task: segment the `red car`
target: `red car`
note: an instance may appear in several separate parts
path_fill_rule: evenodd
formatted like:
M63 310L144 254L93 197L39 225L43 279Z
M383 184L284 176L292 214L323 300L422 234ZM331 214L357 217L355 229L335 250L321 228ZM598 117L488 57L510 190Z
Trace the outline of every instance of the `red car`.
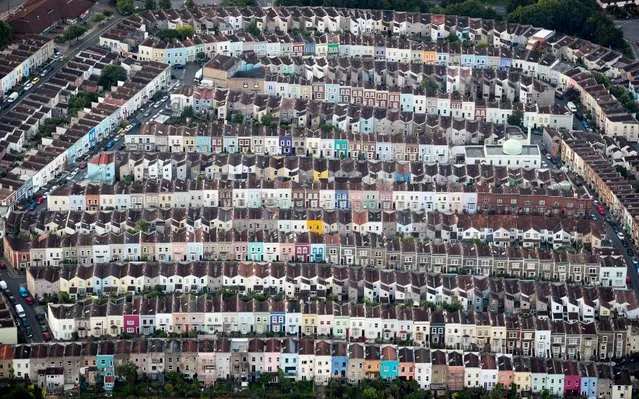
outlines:
M34 299L31 297L29 296L25 298L25 300L29 305L33 305L34 303Z
M43 339L46 341L50 341L52 338L50 333L48 332L43 332Z
M82 169L86 168L87 167L87 163L86 161L82 161L79 165L79 168Z
M601 215L605 215L606 213L605 208L601 205L597 205L596 208L599 214Z
M0 262L0 269L5 269L7 268L5 264Z
M39 205L46 201L46 198L45 198L41 196L37 198L36 203L38 205Z

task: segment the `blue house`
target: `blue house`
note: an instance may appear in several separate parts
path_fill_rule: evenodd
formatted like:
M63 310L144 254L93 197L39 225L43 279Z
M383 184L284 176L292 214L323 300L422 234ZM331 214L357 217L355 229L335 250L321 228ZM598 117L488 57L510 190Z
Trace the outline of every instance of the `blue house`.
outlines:
M310 252L312 262L323 262L325 259L325 244L321 243L311 243L311 248Z
M282 156L283 155L294 155L294 152L292 136L279 136L279 142Z
M336 204L338 209L348 209L349 207L349 191L346 189L338 189L336 186L335 193L335 198Z
M283 301L273 303L273 308L270 313L269 323L270 331L275 333L282 332L286 331L285 326L286 315L285 312L285 306Z
M332 345L331 373L333 378L345 378L348 366L348 353L345 342L334 342Z
M231 153L236 153L238 150L238 140L237 136L224 136L223 139L223 148L224 152Z
M392 380L397 378L399 374L399 363L397 351L396 347L387 346L382 349L382 357L380 373L380 378L387 380Z
M316 48L315 42L311 41L306 41L304 47L304 55L315 55L315 46Z
M282 347L282 352L280 358L280 368L283 372L285 376L294 378L297 377L299 360L298 349L297 341L293 339L289 338L284 340Z
M87 165L87 178L90 180L110 184L114 184L116 175L115 170L115 157L114 153L108 153L99 153L90 160Z
M505 70L510 69L512 65L512 58L510 57L505 57L502 53L502 55L500 58L500 69Z
M199 152L212 152L211 147L211 136L206 136L202 135L204 136L196 136L195 144L198 151Z
M579 363L579 371L581 375L581 395L589 398L593 397L597 397L598 373L595 364L591 363Z
M114 343L111 341L103 341L97 346L96 363L98 378L102 380L105 391L109 391L113 390L115 379L114 359L115 347ZM102 334L106 335L107 331L103 331Z

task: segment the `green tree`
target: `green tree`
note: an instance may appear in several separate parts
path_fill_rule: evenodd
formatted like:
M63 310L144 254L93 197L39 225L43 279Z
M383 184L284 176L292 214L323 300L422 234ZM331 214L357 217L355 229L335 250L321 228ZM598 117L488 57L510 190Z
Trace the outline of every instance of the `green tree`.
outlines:
M239 124L243 123L244 119L244 117L241 113L237 113L233 115L232 122L235 123Z
M136 222L136 228L140 231L145 233L149 231L150 226L149 222L143 219L141 219Z
M521 110L514 110L511 115L509 115L507 119L507 123L514 126L520 126L522 125L523 117L523 111Z
M102 13L98 13L94 15L93 18L92 18L95 23L99 23L102 22L106 19L106 16Z
M74 301L71 297L68 292L67 292L62 291L57 294L58 303L65 304L70 304L74 303Z
M424 89L427 95L431 97L436 95L435 94L438 92L439 88L438 84L433 80L430 77L426 76L422 81L422 86Z
M124 377L127 385L131 384L134 385L137 379L138 374L137 371L137 367L134 363L127 362L117 367L116 371L117 371L118 376Z
M364 399L377 399L381 396L379 396L377 391L374 387L370 386L365 388L362 392L361 398Z
M128 15L132 14L135 10L134 5L132 0L117 0L116 3L116 7L119 13L123 15Z
M111 86L116 85L118 81L126 81L127 77L127 73L125 69L121 66L117 65L108 65L104 67L104 68L99 78L98 83L105 89L103 90L108 90Z
M171 1L169 0L158 0L158 5L160 9L167 10L172 8Z
M266 113L261 117L260 122L265 126L271 126L271 125L273 122L273 115L269 113Z
M261 32L257 26L257 24L256 23L252 23L247 26L246 31L251 34L255 36L260 34Z
M184 108L182 112L181 117L185 119L188 118L193 118L195 115L192 105L191 107L190 105L185 107Z
M580 97L579 92L575 89L571 87L571 88L566 89L564 93L564 99L568 102L578 102L580 101Z
M195 4L194 0L185 0L184 3L185 7L188 8L195 8Z
M75 24L67 27L68 28L64 31L63 38L66 40L71 40L76 39L83 35L87 30L87 28L85 24Z
M157 8L157 4L155 0L145 0L145 4L144 6L146 10L154 10Z
M176 29L181 38L184 39L191 37L195 35L195 29L190 25L180 25Z
M12 41L13 37L13 28L6 21L2 20L0 20L0 49L4 48L6 46Z
M511 13L521 6L521 7L525 7L529 5L535 4L535 0L509 0L506 6L506 9L507 13Z
M205 60L206 58L206 54L203 52L201 51L196 54L197 59L200 61L200 62Z

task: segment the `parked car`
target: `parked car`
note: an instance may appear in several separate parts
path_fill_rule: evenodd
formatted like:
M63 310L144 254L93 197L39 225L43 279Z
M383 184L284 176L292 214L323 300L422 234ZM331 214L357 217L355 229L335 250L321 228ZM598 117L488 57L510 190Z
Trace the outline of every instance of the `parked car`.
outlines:
M14 296L10 293L7 296L7 298L12 305L16 305L16 300Z
M30 82L28 82L28 83L24 85L24 89L27 90L31 89L33 86L34 85Z
M39 77L35 77L30 81L34 84L37 84L40 80L40 78Z
M35 210L37 206L36 201L31 201L29 204L27 209L30 211L34 211Z
M9 288L8 287L5 281L4 280L0 280L0 289L4 291L5 291Z
M27 289L23 286L22 286L20 287L19 288L19 293L21 297L25 298L29 296L29 293Z
M87 167L87 163L86 161L82 161L79 165L78 167L81 169L85 169Z
M44 341L51 341L52 337L50 333L50 332L46 331L48 332L43 332L43 337Z
M549 160L553 159L552 158L550 154L546 154L545 157Z
M0 269L5 270L3 269L7 269L7 267L4 263L0 262Z
M29 305L33 305L35 301L34 300L31 296L27 296L25 299L25 300Z
M629 256L634 256L634 252L632 248L630 247L628 247L626 251L626 252L628 255Z
M44 313L40 313L36 314L36 317L38 321L42 324L42 323L46 321L45 320L46 317Z
M41 196L37 198L36 203L38 205L39 205L46 201L46 198L42 196Z
M625 237L624 236L622 232L617 232L617 236L620 240L624 240Z
M603 216L604 215L606 215L606 212L604 207L600 205L599 204L596 208L599 214Z

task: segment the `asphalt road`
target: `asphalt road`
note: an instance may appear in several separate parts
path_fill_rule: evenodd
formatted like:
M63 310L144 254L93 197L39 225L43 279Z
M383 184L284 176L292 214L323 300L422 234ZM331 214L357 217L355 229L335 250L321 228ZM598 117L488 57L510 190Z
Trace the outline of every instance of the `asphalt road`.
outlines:
M639 20L633 19L628 19L626 20L618 20L614 21L616 26L620 26L624 33L624 37L629 43L634 53L636 58L639 59L639 47L637 46L637 42L639 39Z
M4 280L7 283L8 289L14 296L17 304L21 304L23 306L27 320L33 332L33 336L31 339L27 338L27 341L38 343L39 342L43 342L42 330L36 317L36 306L27 304L25 300L19 294L19 288L21 284L26 284L26 278L23 273L17 274L13 274L19 272L10 272L7 270L0 270L0 279ZM16 318L19 325L24 333L24 328L20 325L20 320Z
M102 26L86 35L74 44L73 47L66 51L62 51L63 56L67 59L71 59L84 50L99 43L99 36L122 20L125 17L117 16L109 20ZM58 72L65 64L62 60L51 64L52 66L49 74L44 77L40 78L40 81L33 88L26 92L14 102L8 105L8 107L0 111L0 117L9 112L15 105L19 104L28 93L34 91L35 87L42 85Z

